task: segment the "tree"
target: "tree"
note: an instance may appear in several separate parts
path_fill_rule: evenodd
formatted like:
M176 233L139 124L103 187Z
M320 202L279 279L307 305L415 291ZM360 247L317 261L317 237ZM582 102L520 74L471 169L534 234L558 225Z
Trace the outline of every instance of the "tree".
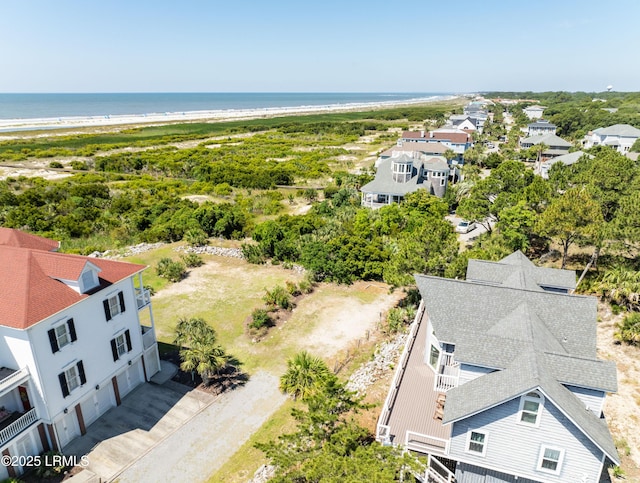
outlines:
M285 393L290 395L295 399L307 400L319 391L325 384L329 378L334 377L331 373L325 362L320 358L311 356L308 352L302 351L287 361L287 371L280 377L280 390Z
M178 346L182 362L180 366L182 370L199 373L205 385L209 383L213 375L217 373L227 365L229 358L223 349L217 343L217 335L214 329L202 318L195 318L187 319L181 318L176 327L174 344Z
M588 242L597 238L604 223L601 209L597 202L584 190L573 188L552 201L548 208L543 212L538 221L536 229L540 235L556 240L562 245L563 255L561 268L565 268L569 247L576 242Z
M625 316L622 322L617 325L618 329L614 335L617 340L633 345L640 345L640 313L635 312Z

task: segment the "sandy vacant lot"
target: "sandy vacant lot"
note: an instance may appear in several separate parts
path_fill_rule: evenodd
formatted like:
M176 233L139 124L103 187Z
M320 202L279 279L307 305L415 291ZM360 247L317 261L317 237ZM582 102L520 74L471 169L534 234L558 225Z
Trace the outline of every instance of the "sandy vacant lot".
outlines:
M598 353L599 357L616 361L618 376L618 392L607 396L605 403L604 411L622 461L622 467L626 475L626 481L640 482L640 433L638 429L640 425L640 349L636 347L615 343L614 334L618 322L623 318L623 314L615 316L607 305L599 304L598 341Z

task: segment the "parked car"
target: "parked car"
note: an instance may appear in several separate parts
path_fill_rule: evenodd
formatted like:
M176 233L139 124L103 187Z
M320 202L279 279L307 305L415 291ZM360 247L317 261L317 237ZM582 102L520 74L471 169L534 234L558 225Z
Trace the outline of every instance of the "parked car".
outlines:
M464 234L468 233L473 230L477 227L477 225L475 221L470 221L462 220L457 226L455 229L456 232Z

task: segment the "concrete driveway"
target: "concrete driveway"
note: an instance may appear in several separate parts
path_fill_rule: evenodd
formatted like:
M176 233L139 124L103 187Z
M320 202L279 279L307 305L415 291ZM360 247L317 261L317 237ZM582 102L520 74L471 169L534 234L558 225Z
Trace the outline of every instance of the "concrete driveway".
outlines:
M186 423L213 403L216 397L202 392L194 390L172 381L168 381L161 385L147 383L140 385L124 398L121 405L112 409L87 428L87 433L71 442L63 451L67 455L81 456L87 454L89 459L89 465L86 469L94 473L103 481L109 481L116 477L122 470L150 451L159 443L181 428Z

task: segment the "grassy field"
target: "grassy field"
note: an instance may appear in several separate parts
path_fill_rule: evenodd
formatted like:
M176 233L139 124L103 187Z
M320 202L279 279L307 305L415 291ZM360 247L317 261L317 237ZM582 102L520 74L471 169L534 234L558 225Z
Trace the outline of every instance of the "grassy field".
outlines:
M302 279L302 275L281 266L252 265L240 259L204 255L205 265L191 270L187 278L175 284L169 284L155 274L154 266L161 257L179 258L179 253L174 250L180 244L172 244L126 259L130 261L151 266L143 275L145 285L152 285L158 291L152 300L155 326L161 352L173 349L174 328L179 317L202 317L216 329L220 342L227 351L241 361L243 370L251 374L263 369L279 377L284 371L287 359L303 348L322 357L332 366L335 361L344 360L346 349L350 352L349 362L338 375L343 378L372 356L375 344L382 334L376 333L356 347L354 343L360 336L358 331L340 333L350 323L360 330L363 326L361 319L366 319L369 327L374 327L387 310L393 306L401 294L390 294L385 284L361 282L350 285L319 284L312 293L299 300L297 305L286 321L271 329L265 338L255 343L246 331L245 323L254 308L264 306L262 299L265 288L271 288L288 280L296 282ZM260 465L266 462L264 455L252 445L256 442L266 442L294 429L295 423L290 414L294 402L288 401L255 433L224 466L211 477L212 482L245 482ZM144 317L145 311L141 313L143 325L149 323Z

